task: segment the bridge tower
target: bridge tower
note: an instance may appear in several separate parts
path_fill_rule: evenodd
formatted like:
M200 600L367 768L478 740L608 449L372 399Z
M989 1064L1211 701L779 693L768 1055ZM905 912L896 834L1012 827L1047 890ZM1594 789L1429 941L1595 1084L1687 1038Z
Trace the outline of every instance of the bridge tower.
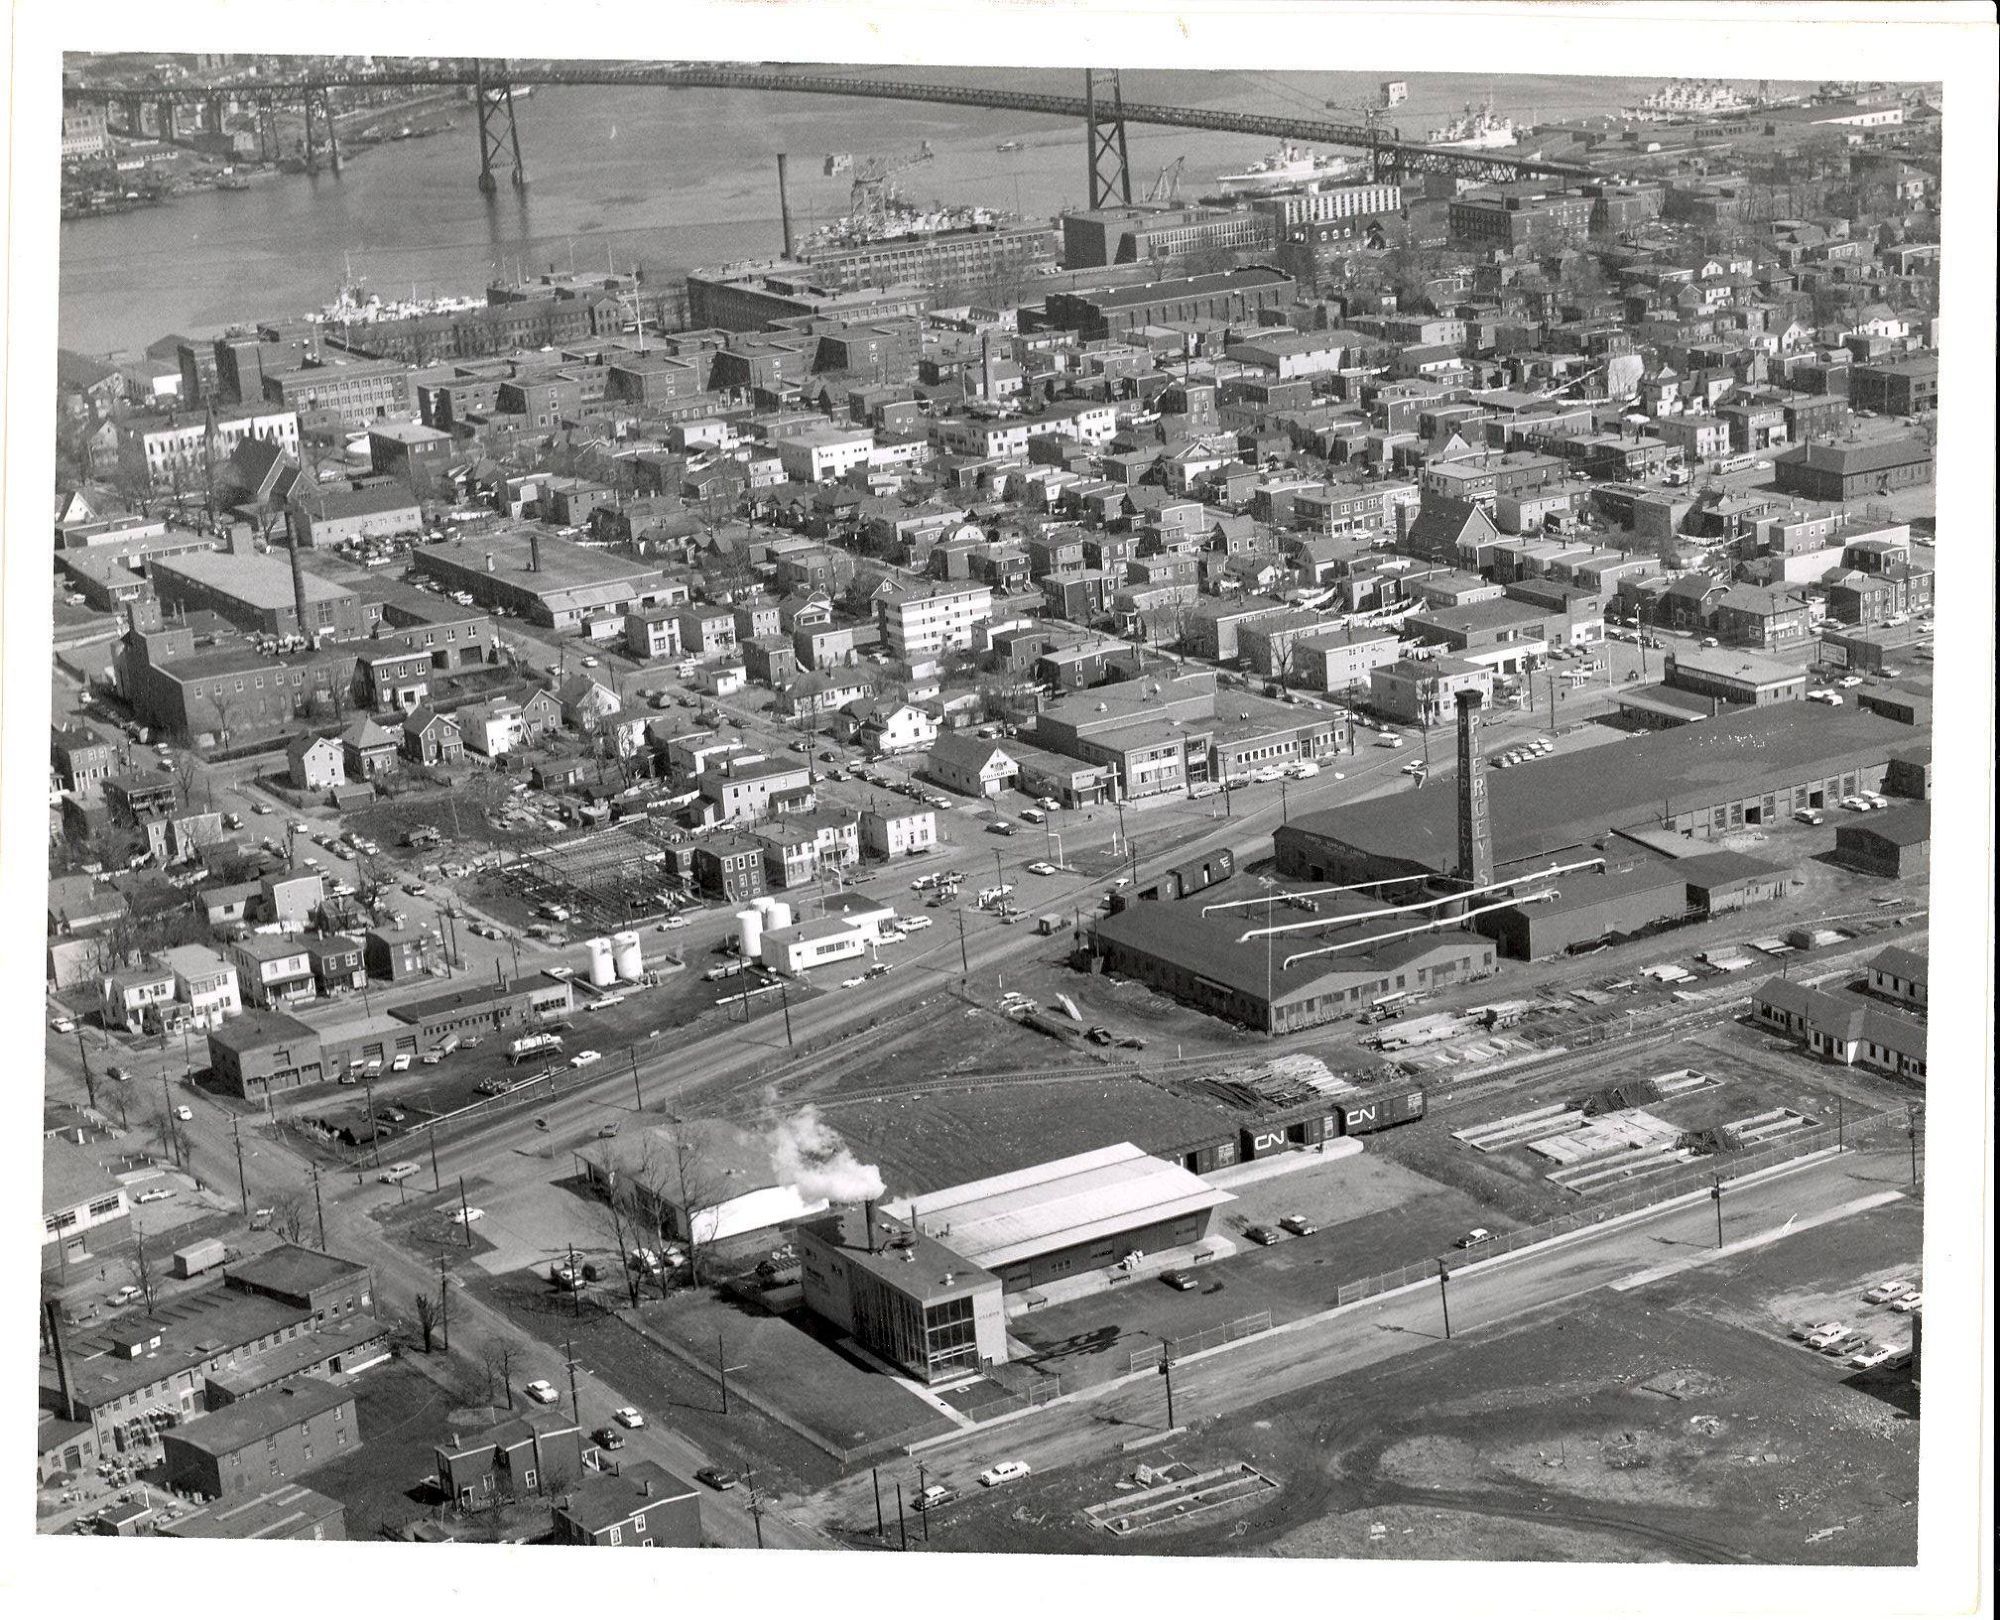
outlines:
M281 150L273 99L264 95L258 98L256 106L256 126L259 159L264 162L276 162L281 155Z
M322 125L330 171L337 176L342 172L342 159L338 143L337 128L328 87L316 86L306 89L304 105L304 160L307 173L316 173L318 168L316 125Z
M1086 110L1090 209L1096 210L1116 198L1129 205L1132 197L1120 74L1115 68L1104 75L1108 82L1108 108L1098 99L1098 70L1086 69Z
M478 185L481 192L490 196L498 190L494 169L496 156L503 162L511 155L511 183L518 191L528 184L522 160L512 97L511 82L506 78L504 61L495 65L499 78L489 78L487 62L475 59L476 97L481 155Z

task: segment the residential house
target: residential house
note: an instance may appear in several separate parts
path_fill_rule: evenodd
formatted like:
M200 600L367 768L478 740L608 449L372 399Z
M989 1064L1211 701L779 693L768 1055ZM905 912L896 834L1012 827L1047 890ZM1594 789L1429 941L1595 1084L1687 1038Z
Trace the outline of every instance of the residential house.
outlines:
M310 961L301 943L271 936L250 935L230 942L223 949L237 972L242 999L254 1008L283 1008L313 998L315 983Z
M886 700L863 700L849 705L840 712L835 724L842 736L877 755L899 754L927 749L938 737L938 724L934 717L914 705Z
M419 765L435 767L463 764L466 747L461 729L455 718L426 704L414 710L405 718L403 730L403 750L406 756Z
M354 781L366 782L393 769L398 750L397 740L371 718L364 717L351 725L339 735L346 775Z
M869 854L888 859L920 853L937 848L938 842L935 811L927 807L922 809L867 809L860 814L859 828L862 847Z
M1018 778L1018 764L998 743L988 739L954 733L939 736L931 748L922 773L949 790L975 799L993 798Z
M236 967L211 947L192 944L166 948L159 953L162 965L173 974L175 998L189 1009L190 1022L197 1029L212 1029L243 1010Z

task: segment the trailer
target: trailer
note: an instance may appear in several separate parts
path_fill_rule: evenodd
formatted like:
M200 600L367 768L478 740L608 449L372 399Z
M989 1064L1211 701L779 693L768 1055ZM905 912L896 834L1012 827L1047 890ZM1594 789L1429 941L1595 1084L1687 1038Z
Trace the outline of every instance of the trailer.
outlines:
M174 1277L189 1278L201 1275L226 1262L229 1257L228 1246L218 1239L210 1239L197 1242L175 1251L172 1256L172 1270Z

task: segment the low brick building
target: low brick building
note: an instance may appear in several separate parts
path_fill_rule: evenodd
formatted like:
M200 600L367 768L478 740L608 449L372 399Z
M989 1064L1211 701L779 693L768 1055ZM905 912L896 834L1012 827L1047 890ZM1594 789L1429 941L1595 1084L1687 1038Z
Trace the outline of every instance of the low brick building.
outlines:
M166 1479L170 1486L211 1498L263 1490L342 1456L360 1445L358 1417L352 1392L320 1380L302 1378L285 1383L270 1392L232 1403L185 1425L166 1429L161 1438Z

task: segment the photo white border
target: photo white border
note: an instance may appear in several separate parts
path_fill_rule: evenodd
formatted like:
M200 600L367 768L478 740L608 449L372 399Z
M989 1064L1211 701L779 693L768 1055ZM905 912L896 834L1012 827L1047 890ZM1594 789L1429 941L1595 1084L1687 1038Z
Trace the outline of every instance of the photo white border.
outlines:
M1928 1105L1925 1388L1918 1570L1635 1567L1189 1559L866 1559L859 1554L674 1555L580 1566L556 1549L398 1550L365 1542L311 1549L32 1537L31 1404L0 1401L0 1480L0 1592L21 1605L138 1607L148 1615L205 1612L245 1600L308 1615L375 1605L661 1602L707 1617L782 1607L827 1615L912 1613L919 1604L1050 1612L1185 1612L1206 1604L1430 1614L1937 1614L1984 1612L1991 1605L1991 1296L1994 258L1995 40L1986 4L1263 4L966 0L917 3L510 4L190 0L15 0L1 141L8 237L0 359L6 378L0 788L0 1005L27 1048L5 1102L5 1230L36 1231L44 947L45 752L50 628L42 566L53 484L59 57L64 50L125 49L493 55L1211 68L1394 72L1517 72L1942 82L1946 131L1936 688L1932 863L1932 1095ZM32 1387L35 1254L0 1253L0 1297L9 1301L0 1386Z

